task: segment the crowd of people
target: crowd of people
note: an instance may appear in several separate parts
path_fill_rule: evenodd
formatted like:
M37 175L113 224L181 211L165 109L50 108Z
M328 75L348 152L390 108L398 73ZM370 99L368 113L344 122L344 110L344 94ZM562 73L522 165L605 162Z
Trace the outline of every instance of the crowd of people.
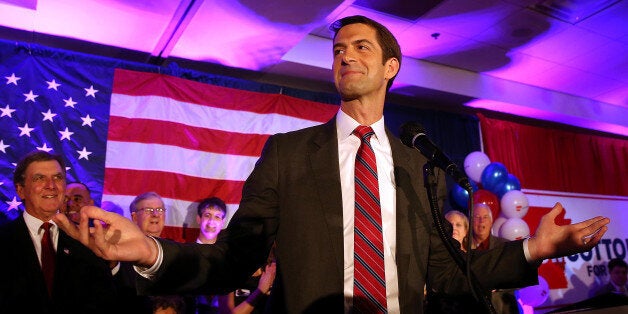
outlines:
M16 186L26 208L22 216L0 228L2 248L9 248L7 258L2 259L2 268L7 275L3 277L0 292L0 309L4 312L37 313L180 313L196 313L200 314L217 313L255 313L264 308L265 297L270 293L275 274L275 258L270 255L268 263L250 276L255 285L245 284L240 288L223 295L168 295L150 296L137 294L136 273L131 262L100 259L79 242L69 237L51 221L51 217L58 212L63 212L72 223L79 224L81 208L95 204L88 186L80 182L65 182L64 162L60 156L40 151L35 151L22 158L15 170ZM136 196L129 206L130 218L146 236L160 237L164 228L166 207L160 195L155 192L149 191ZM196 243L213 245L224 226L227 213L226 203L217 197L208 197L198 202L196 220L199 226L199 232ZM52 250L63 254L52 253L53 267L52 278L46 278L45 261L47 244L52 245ZM50 224L48 239L44 245L44 223ZM37 256L31 254L29 247L34 247ZM39 286L45 281L46 287Z
M415 168L426 163L427 159L415 150L403 145L384 125L383 109L386 95L401 66L401 50L395 38L382 24L362 16L351 16L336 21L332 26L334 36L332 73L342 102L337 116L325 124L297 131L270 136L259 160L243 187L241 202L228 227L224 230L225 203L214 197L200 201L197 212L200 233L196 243L179 243L160 238L164 225L166 206L158 193L147 192L137 196L130 205L131 219L94 206L87 186L79 183L66 184L65 167L61 156L39 151L26 155L16 166L14 184L25 206L24 215L0 228L0 244L7 254L0 261L1 276L0 308L9 312L51 313L113 313L131 311L128 304L157 313L223 312L314 313L332 312L377 313L423 313L424 292L446 295L470 295L464 273L450 257L432 223L423 182ZM607 229L608 218L596 217L573 225L557 226L553 220L563 209L559 203L541 220L536 234L528 239L501 243L491 238L464 239L464 231L455 232L461 243L472 241L474 252L470 265L484 288L492 290L536 284L538 264L544 259L587 251L597 244ZM441 201L447 193L443 174L439 172L437 189ZM122 296L135 302L121 303ZM488 274L485 268L487 264L493 265Z

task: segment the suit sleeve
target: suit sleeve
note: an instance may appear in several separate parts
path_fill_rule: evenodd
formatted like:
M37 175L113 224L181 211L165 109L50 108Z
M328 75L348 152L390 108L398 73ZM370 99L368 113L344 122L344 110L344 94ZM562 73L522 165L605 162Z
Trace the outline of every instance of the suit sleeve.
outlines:
M228 227L220 233L216 244L210 245L191 243L185 244L159 239L163 248L164 256L162 264L153 280L138 278L138 291L143 294L190 293L201 294L209 294L233 291L254 273L257 268L264 264L274 241L278 226L278 156L275 136L270 136L253 171L244 184L240 206L231 220Z

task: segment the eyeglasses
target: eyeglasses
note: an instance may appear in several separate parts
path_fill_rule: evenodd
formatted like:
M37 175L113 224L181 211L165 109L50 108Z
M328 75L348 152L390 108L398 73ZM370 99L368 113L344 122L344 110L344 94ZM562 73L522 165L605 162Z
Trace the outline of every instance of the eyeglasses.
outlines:
M159 216L164 214L166 210L165 208L158 208L144 207L146 208L141 208L137 210L140 211L144 211L146 214L151 215L155 215Z

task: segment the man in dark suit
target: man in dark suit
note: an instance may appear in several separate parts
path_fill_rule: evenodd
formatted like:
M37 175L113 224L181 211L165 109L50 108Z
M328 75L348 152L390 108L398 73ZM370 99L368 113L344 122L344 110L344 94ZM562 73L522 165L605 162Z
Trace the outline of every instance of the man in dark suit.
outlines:
M351 310L356 304L375 303L369 298L352 297L357 293L370 293L372 288L361 289L356 274L365 261L354 258L354 241L365 236L353 228L359 214L365 217L358 203L358 180L353 177L359 147L371 147L376 160L378 194L370 190L369 199L377 199L381 222L379 240L384 246L378 254L378 271L385 275L376 279L378 285L385 285L384 302L376 301L382 310L394 313L421 313L425 282L432 290L456 293L469 292L464 275L449 256L433 225L420 167L427 162L418 152L405 146L384 127L383 112L385 96L399 70L401 59L400 49L394 36L381 24L361 16L346 17L335 23L333 74L341 99L340 110L335 118L322 125L270 137L255 168L245 183L239 209L214 246L184 245L146 237L122 217L91 207L82 211L81 223L78 229L61 216L56 220L69 232L103 256L132 261L143 268L137 270L149 279L143 282L141 289L157 293L192 291L209 293L219 290L233 290L263 264L272 244L276 239L277 271L270 298L271 313L321 313L325 310L335 313ZM541 222L537 236L528 240L508 243L498 249L473 254L473 267L485 288L518 286L536 283L536 262L541 259L589 249L598 242L607 227L608 219L599 217L571 226L556 226L552 220L563 208L558 204ZM108 228L97 227L94 233L88 233L87 217L106 221ZM357 126L371 126L370 141L352 135ZM439 173L439 192L441 199L446 195L443 174Z
M47 236L41 225L48 225L61 206L65 196L65 167L61 157L41 151L36 151L27 155L18 162L14 175L14 183L19 196L25 204L25 211L18 218L0 227L0 250L2 254L0 261L0 312L7 313L111 313L115 308L115 291L110 273L105 261L95 256L90 250L58 228L53 224ZM50 264L45 261L50 257ZM43 271L46 266L50 271Z

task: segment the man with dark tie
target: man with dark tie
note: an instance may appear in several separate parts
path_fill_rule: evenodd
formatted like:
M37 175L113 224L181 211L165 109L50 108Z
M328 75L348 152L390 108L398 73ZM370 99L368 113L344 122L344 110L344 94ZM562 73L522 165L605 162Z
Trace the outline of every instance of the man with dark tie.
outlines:
M110 272L105 261L97 257L79 242L66 235L51 219L62 206L65 197L66 181L66 172L62 157L41 151L35 151L24 156L17 164L14 174L14 183L18 194L25 206L25 211L16 219L0 227L0 250L2 254L0 261L0 312L5 313L111 313L116 309L115 292Z
M383 113L386 94L400 68L401 52L395 37L381 24L362 16L342 18L332 25L334 33L332 73L341 98L340 110L332 120L322 125L270 136L254 169L245 183L239 208L215 245L184 245L145 236L124 218L94 207L84 208L78 229L60 214L54 218L74 236L103 256L135 262L141 275L147 278L142 284L141 290L157 293L192 291L209 293L238 286L264 263L272 244L276 241L276 277L268 303L270 313L422 313L424 287L453 294L469 293L464 274L450 257L433 224L420 168L428 161L415 150L405 146L385 127ZM485 288L522 286L536 283L538 260L592 249L606 230L609 219L598 217L571 226L557 226L552 219L563 210L558 203L542 221L535 236L527 240L511 242L493 250L473 253L472 268ZM86 224L89 217L107 222L106 229L98 225L95 232L90 234ZM440 200L446 195L443 173L438 173Z

